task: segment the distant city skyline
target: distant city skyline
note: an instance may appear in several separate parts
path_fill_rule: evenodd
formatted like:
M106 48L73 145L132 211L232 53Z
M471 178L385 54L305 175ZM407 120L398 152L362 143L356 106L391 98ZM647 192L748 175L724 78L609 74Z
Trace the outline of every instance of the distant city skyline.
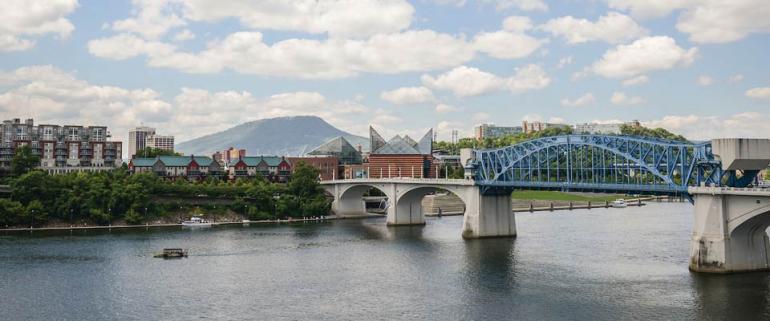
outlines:
M119 1L73 0L11 0L0 3L0 119L34 118L36 122L109 126L114 139L128 143L128 129L143 125L175 137L178 143L257 119L293 115L315 115L348 132L366 136L370 124L387 137L402 133L416 136L433 127L441 140L449 140L453 129L462 137L473 137L473 126L483 123L514 127L524 120L569 123L640 121L645 126L665 128L695 140L721 136L770 137L770 60L765 57L770 50L770 3L764 0L655 2L646 0L559 1L511 0L276 1L148 0Z

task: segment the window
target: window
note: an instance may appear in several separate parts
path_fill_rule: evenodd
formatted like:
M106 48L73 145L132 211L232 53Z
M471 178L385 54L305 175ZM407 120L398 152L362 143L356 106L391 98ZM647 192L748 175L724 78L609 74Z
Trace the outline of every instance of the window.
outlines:
M79 138L79 132L78 128L68 128L68 139L71 140L78 140Z
M93 140L100 141L103 139L103 134L104 136L103 129L101 128L95 128L93 132Z

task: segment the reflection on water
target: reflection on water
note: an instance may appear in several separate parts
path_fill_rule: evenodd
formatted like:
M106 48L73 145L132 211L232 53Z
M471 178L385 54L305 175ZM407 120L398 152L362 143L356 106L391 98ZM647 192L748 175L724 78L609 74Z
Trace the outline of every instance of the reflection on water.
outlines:
M221 227L206 229L157 228L19 233L0 233L0 320L137 320L160 319L368 320L399 319L474 320L499 319L534 320L646 320L650 319L749 320L770 319L770 274L704 275L690 273L687 268L693 207L687 204L652 204L642 208L580 210L548 213L524 213L516 215L519 237L463 241L461 237L462 217L429 218L425 226L386 227L383 218L283 225L261 225ZM178 260L152 259L152 254L165 247L189 247L190 258Z

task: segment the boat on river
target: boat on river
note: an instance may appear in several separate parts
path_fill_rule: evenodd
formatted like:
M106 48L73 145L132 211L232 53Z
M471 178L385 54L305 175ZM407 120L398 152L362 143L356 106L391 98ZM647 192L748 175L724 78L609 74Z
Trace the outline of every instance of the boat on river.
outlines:
M627 206L627 204L624 199L618 199L609 204L614 208L626 208Z
M188 256L188 252L186 249L178 248L164 248L162 252L154 255L155 258L183 258Z
M181 223L183 227L211 227L212 223L198 216L192 216L190 220L186 221L184 221Z

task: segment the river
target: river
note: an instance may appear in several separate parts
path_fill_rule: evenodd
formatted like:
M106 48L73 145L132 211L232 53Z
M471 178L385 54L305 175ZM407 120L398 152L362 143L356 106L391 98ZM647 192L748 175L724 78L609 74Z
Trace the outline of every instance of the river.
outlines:
M703 275L689 272L687 267L693 208L687 203L654 203L640 208L582 210L517 214L518 238L489 239L465 241L461 238L462 217L428 218L426 226L386 227L383 218L302 224L216 227L206 229L158 228L112 231L0 232L0 320L384 320L650 320L749 320L770 319L770 274ZM152 254L165 247L186 247L191 253L187 259L166 260L153 258Z

